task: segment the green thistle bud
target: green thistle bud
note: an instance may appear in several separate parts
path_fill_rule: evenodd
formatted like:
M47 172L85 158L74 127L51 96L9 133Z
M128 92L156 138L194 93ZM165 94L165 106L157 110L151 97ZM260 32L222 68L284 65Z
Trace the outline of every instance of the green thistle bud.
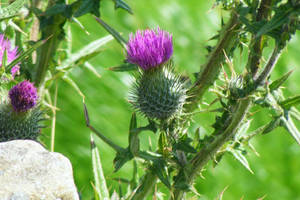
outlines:
M38 136L40 135L40 131L42 127L39 122L43 120L44 120L43 115L43 113L38 106L26 112L18 113L14 111L12 106L8 104L1 104L0 107L0 142L8 141L18 139L28 139L37 140Z
M182 82L180 77L174 74L170 62L162 66L143 71L142 70L137 78L131 94L130 99L135 109L140 112L147 117L153 119L166 120L178 116L182 113L183 106L185 102L186 98L186 91L185 84Z

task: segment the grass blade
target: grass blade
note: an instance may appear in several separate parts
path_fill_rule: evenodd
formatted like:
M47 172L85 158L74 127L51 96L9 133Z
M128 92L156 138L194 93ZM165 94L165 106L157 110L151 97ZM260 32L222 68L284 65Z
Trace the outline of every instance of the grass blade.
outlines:
M56 69L60 70L64 70L67 68L72 67L70 66L82 59L85 58L89 59L91 55L96 56L92 54L99 52L99 48L112 40L114 38L110 35L104 37L94 41L88 44L75 53L71 54L70 57L64 60L61 65L56 68Z
M109 192L107 188L106 182L102 168L99 152L94 142L94 140L92 135L91 133L90 138L92 158L92 164L94 177L95 185L95 199L104 200L109 200Z

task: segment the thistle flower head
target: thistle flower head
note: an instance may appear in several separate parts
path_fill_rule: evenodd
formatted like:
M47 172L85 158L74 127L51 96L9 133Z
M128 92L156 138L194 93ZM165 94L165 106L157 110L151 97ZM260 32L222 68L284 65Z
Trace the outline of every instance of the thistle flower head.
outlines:
M38 97L37 93L37 89L33 86L33 84L28 81L24 81L14 86L9 92L9 96L11 104L16 112L25 112L32 108L36 105Z
M135 35L131 34L127 46L127 61L131 63L139 65L143 70L147 70L158 66L164 63L169 60L173 53L172 36L171 34L158 28L156 30L152 30L148 29L143 31L136 31Z
M4 54L5 54L6 51L7 61L8 64L14 60L18 57L18 47L12 48L10 41L5 38L3 34L0 34L0 67L2 67L2 63ZM16 65L11 69L11 73L13 77L14 77L19 70L19 67L20 66Z

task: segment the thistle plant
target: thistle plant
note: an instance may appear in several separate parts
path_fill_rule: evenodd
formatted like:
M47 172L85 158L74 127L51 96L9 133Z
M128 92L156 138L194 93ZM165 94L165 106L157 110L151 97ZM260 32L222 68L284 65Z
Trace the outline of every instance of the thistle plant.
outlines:
M114 178L119 181L118 188L107 184L114 182L110 179L106 180L102 167L96 141L91 135L91 145L93 172L95 183L91 187L94 191L95 199L127 199L140 200L149 198L179 200L199 197L195 182L210 161L216 168L226 154L232 154L248 171L253 172L247 159L247 152L256 151L249 141L261 135L268 134L278 127L283 127L300 145L300 134L293 120L300 120L300 115L295 106L300 103L300 96L284 97L282 85L292 73L288 72L277 79L273 78L272 73L281 54L300 26L300 3L296 0L246 0L242 1L216 0L214 5L225 13L219 32L210 36L215 43L206 46L208 53L200 69L194 69L194 74L181 73L176 62L177 52L173 45L178 41L171 30L163 30L157 26L146 29L141 29L128 35L126 30L122 35L100 16L101 7L100 0L77 0L69 1L55 0L35 1L16 0L0 7L0 142L16 139L33 139L47 143L50 150L54 151L56 134L66 134L69 140L75 139L75 133L56 133L56 116L67 114L59 111L58 101L65 100L58 94L65 83L75 90L84 104L84 114L87 127L117 153L112 164L115 172L122 170L125 164L133 165L133 176ZM114 72L123 72L133 80L128 93L128 101L124 101L132 111L128 134L128 143L124 148L111 138L116 138L115 133L104 134L93 126L88 111L90 96L81 88L82 80L79 85L73 75L77 73L84 74L86 69L99 78L99 64L90 59L107 50L103 46L114 40L119 43L123 55L124 63L105 71L105 76L109 76ZM84 42L90 37L86 23L94 22L99 24L99 32L96 39L81 47L72 39L78 27L85 35ZM259 119L252 109L263 110L271 115L270 121L253 131L253 123ZM113 0L115 8L134 14L129 5L123 0ZM208 115L214 117L214 123L208 126L198 119L199 114L202 118ZM44 111L46 109L53 111L48 115L52 119L44 122L50 128L42 131L41 121L48 117ZM151 145L145 147L140 140L142 133L150 137ZM247 62L238 66L235 61L239 58L238 54L247 56ZM86 135L82 129L79 134L80 140ZM100 36L101 31L107 31L107 36ZM96 95L106 92L100 88ZM40 135L47 135L49 131L49 137L39 138ZM106 119L115 125L113 119ZM191 52L195 49L185 49ZM72 107L72 112L78 111ZM200 184L206 184L204 179ZM89 76L85 74L79 78Z

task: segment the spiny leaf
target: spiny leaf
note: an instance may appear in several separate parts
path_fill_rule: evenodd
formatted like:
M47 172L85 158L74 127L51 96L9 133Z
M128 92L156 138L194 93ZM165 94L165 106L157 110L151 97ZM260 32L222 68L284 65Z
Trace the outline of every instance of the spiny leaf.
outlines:
M37 49L37 48L46 43L47 39L46 40L42 40L38 42L37 42L30 48L26 51L20 54L18 57L5 67L5 68L9 70L10 69L14 66L16 65L25 59L30 55L31 55L31 53Z
M247 169L250 173L254 174L250 167L248 162L247 160L240 150L237 150L230 148L229 147L228 151L231 152L234 157Z
M133 158L133 156L129 149L127 148L122 151L118 151L116 156L114 160L113 161L115 170L113 171L116 172L125 164L125 163Z
M292 69L291 71L290 71L287 73L283 75L283 76L276 80L272 82L269 86L270 90L272 91L278 89L289 77L293 71Z
M115 30L107 24L104 21L97 17L95 17L96 21L101 25L103 26L105 30L111 34L118 42L123 48L126 48L127 41Z
M300 113L296 108L292 107L289 112L293 118L294 117L296 120L300 121Z
M138 69L137 65L129 63L124 63L124 64L114 67L107 68L109 69L107 70L118 72L134 71Z
M113 39L113 37L109 35L108 36L101 38L90 43L85 46L75 53L71 54L67 59L63 61L61 65L56 68L56 69L61 70L71 67L71 65L77 62L83 58L90 58L89 55L94 55L95 52L98 52L98 49Z
M131 14L133 14L132 10L131 9L127 3L126 3L122 0L113 0L115 3L115 9L121 8L125 10Z
M92 155L92 159L93 173L94 175L96 199L110 200L109 199L109 192L107 188L106 182L102 168L99 152L94 142L94 140L91 133L90 138L92 139L90 139Z
M300 133L295 125L292 120L289 114L286 116L282 116L281 119L285 127L288 131L293 137L297 142L300 146Z
M17 0L15 1L6 7L0 8L0 19L7 18L11 17L17 14L22 7L23 7L26 2L26 0Z
M283 108L288 110L289 109L293 106L295 106L299 104L300 104L300 95L286 99L283 101L282 101L279 103Z

